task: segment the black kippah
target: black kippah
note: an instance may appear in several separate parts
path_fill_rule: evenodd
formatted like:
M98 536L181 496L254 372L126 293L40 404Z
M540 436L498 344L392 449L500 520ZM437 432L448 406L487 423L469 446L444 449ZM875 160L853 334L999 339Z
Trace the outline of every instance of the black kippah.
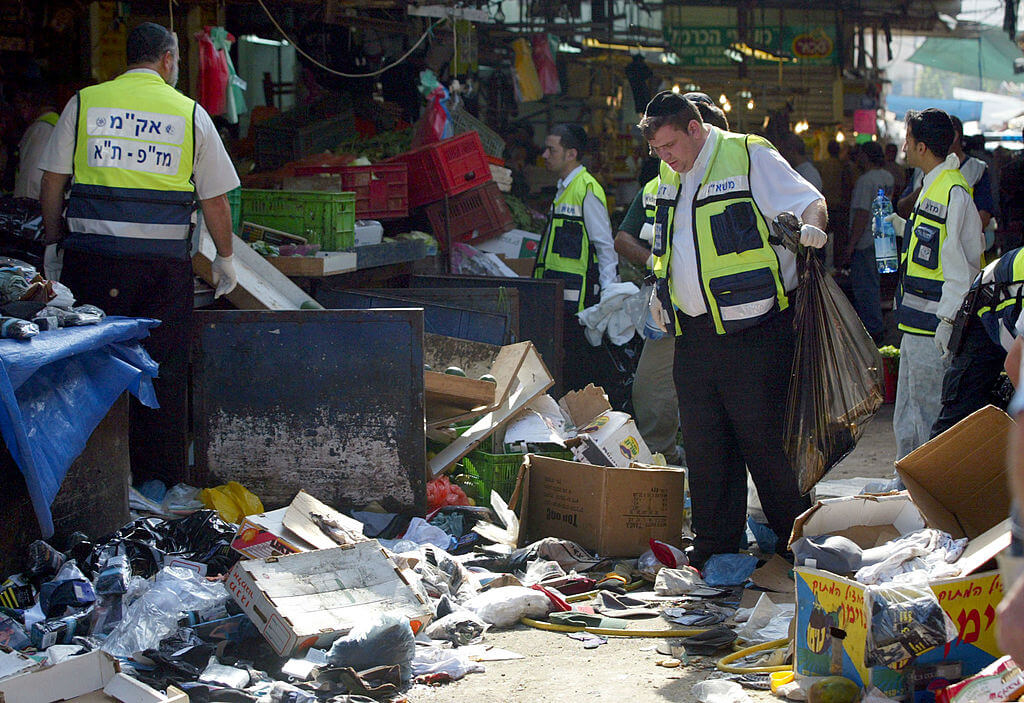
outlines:
M645 117L659 117L671 115L679 112L685 108L687 101L684 97L670 90L666 90L657 94L648 104L645 110Z

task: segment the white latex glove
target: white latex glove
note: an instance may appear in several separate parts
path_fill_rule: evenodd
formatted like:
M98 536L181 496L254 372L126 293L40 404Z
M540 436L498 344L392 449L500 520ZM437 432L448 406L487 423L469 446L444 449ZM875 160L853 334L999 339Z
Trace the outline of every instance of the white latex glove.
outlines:
M654 254L650 254L645 263L646 270L653 270L654 262Z
M674 324L670 312L665 309L661 302L661 300L652 290L652 294L649 305L649 310L651 315L651 319L657 329L664 333L669 333L672 329L674 332Z
M58 244L50 244L45 247L43 261L44 276L47 280L58 281L63 268L63 251L58 251Z
M891 224L897 237L902 237L905 230L906 220L894 212L883 219Z
M827 234L816 226L806 223L801 226L800 233L800 244L808 247L820 249L825 246L828 240Z
M937 326L934 338L934 342L940 354L941 358L946 362L950 356L949 344L953 328L949 322L942 320Z
M237 284L237 277L233 263L233 256L223 257L218 254L212 263L211 269L212 275L211 274L212 282L215 287L215 298L219 298L220 296L231 292Z

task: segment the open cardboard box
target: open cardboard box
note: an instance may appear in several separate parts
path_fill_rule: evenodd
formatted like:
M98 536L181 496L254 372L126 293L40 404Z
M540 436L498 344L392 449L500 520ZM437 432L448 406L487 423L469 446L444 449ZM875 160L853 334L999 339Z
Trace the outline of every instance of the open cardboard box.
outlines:
M251 560L337 547L339 543L333 539L318 526L326 521L335 526L334 533L345 536L348 543L368 540L362 534L362 524L323 503L304 491L300 491L288 506L275 510L244 517L231 544L233 549Z
M432 476L436 476L466 455L532 400L545 392L554 384L554 380L532 342L527 341L499 347L434 335L424 335L424 362L435 367L452 364L460 366L468 376L477 378L488 372L496 379L493 402L468 411L438 403L426 403L428 428L452 423L462 419L477 418L473 425L427 462Z
M172 686L164 694L135 679L121 673L117 660L102 650L95 650L89 653L69 658L49 667L31 669L0 681L0 702L5 703L54 703L61 700L80 703L188 703L189 698L184 692Z
M603 388L589 384L584 389L567 393L559 401L559 405L577 428L577 437L567 442L567 446L573 447L575 458L595 465L627 467L634 463L647 465L652 463L652 455L633 420L628 414L612 410Z
M990 406L983 408L897 462L897 470L909 489L906 493L878 496L857 496L820 501L796 521L791 542L803 535L843 534L867 548L888 540L886 535L897 535L927 526L948 532L955 538L969 537L968 547L957 563L963 575L959 578L933 580L928 585L958 629L957 639L947 645L927 651L915 660L914 665L927 665L947 661L960 662L962 676L973 675L1000 655L995 636L995 609L1004 593L999 571L981 571L1009 545L1009 497L1005 471L1007 442L1014 423L1004 412ZM873 684L889 697L904 697L907 676L887 667L866 668L864 660L869 614L865 602L865 585L818 569L799 567L795 570L797 610L795 670L802 675L829 675L832 646L842 647L843 675L861 685ZM829 631L832 626L845 631L845 639L835 641Z
M685 472L683 468L636 465L627 468L592 465L528 454L521 469L518 485L509 506L516 507L518 497L519 534L517 543L521 546L545 537L557 537L573 541L603 557L637 557L648 549L651 538L679 545L683 519Z

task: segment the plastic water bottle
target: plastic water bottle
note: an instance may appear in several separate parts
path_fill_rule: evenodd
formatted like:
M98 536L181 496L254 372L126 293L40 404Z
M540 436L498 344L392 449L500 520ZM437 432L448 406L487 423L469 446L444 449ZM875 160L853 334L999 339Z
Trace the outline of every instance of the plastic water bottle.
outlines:
M892 273L897 271L898 266L896 240L894 229L891 222L884 219L893 212L891 202L886 196L884 190L880 188L872 204L872 231L874 239L876 262L879 273Z

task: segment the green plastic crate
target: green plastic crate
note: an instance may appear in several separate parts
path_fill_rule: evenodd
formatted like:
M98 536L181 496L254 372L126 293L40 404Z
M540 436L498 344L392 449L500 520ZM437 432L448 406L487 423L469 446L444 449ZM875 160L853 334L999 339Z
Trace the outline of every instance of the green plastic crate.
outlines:
M484 499L485 505L489 505L490 494L491 490L497 491L506 502L510 500L515 487L519 469L522 464L525 455L520 453L506 454L490 454L476 449L462 459L466 471L479 477L487 490ZM535 452L536 455L572 460L572 452L568 450L558 450L546 452Z
M236 235L240 230L242 200L241 199L241 187L238 187L226 193L231 210L232 224L232 230Z
M311 243L320 244L323 251L337 251L354 247L355 209L355 192L293 191L242 189L241 197L244 220L306 238Z

